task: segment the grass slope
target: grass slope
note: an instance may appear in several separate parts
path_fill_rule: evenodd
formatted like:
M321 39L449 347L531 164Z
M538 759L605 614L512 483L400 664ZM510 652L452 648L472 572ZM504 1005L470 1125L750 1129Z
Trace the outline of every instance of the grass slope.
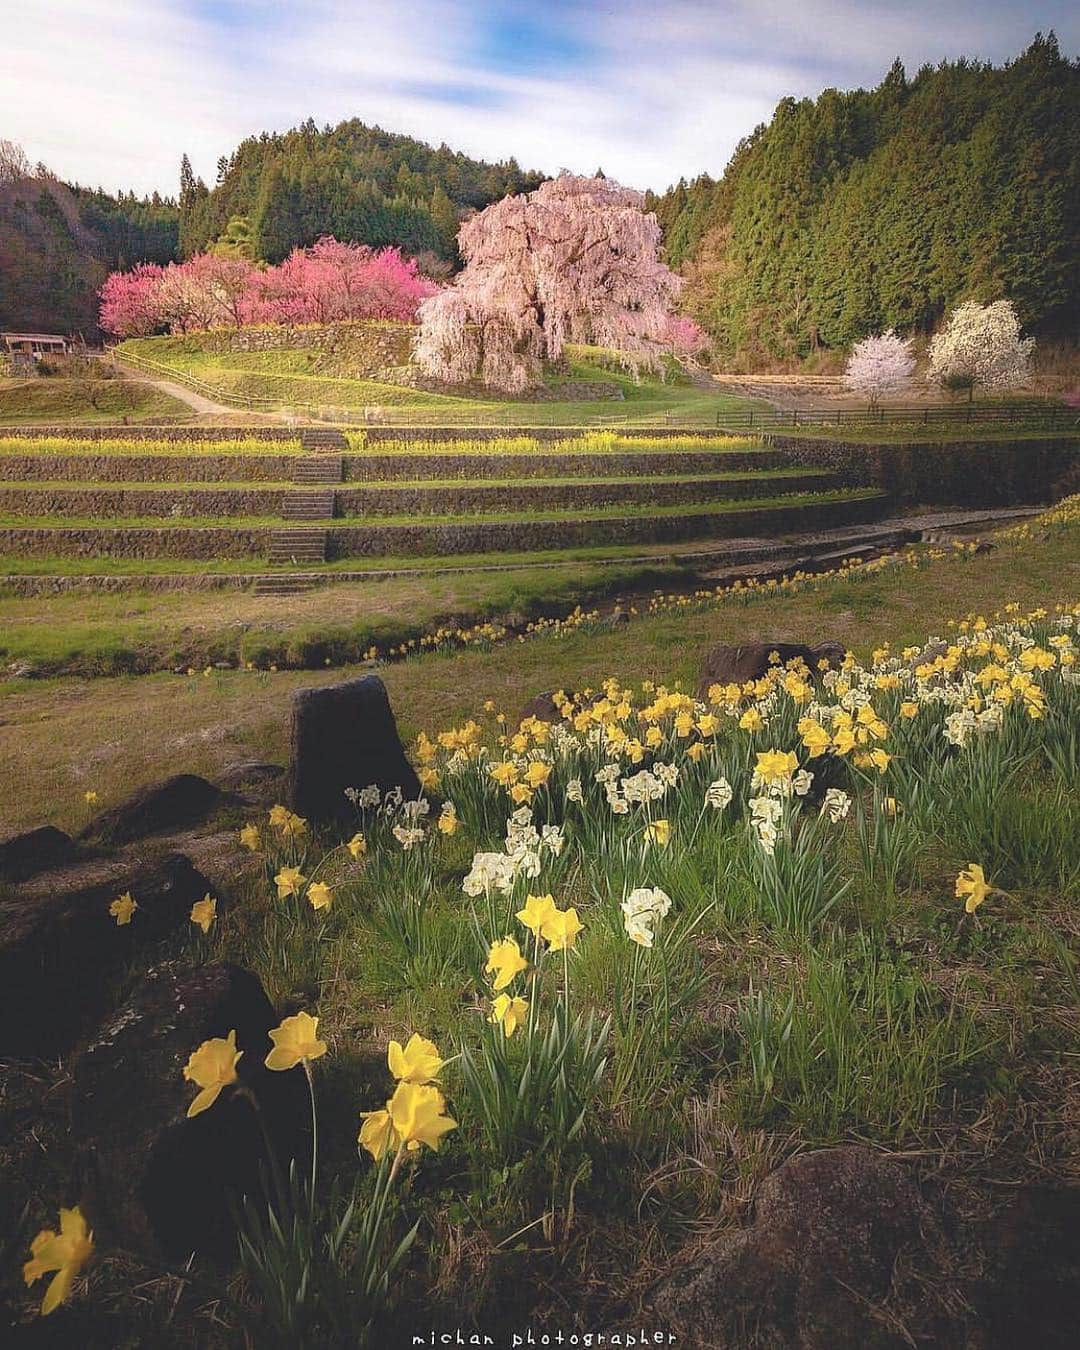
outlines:
M50 377L20 382L0 381L0 425L46 425L55 423L176 422L189 420L192 414L187 405L139 380L97 380Z
M946 617L1015 601L1025 606L1070 601L1080 590L1076 524L1029 531L973 558L818 583L800 592L769 593L745 602L729 599L687 615L676 609L607 630L579 629L566 635L404 661L381 671L405 735L465 718L488 696L512 711L541 689L586 687L616 672L624 680L679 680L693 688L702 656L715 641L839 639L863 656L886 638L898 646L924 640L928 629L943 632ZM231 671L189 679L172 675L82 680L9 681L0 733L0 777L19 786L0 805L0 815L11 829L49 821L69 827L80 819L82 790L93 786L105 801L179 769L211 773L238 759L285 757L289 702L295 690L348 677L357 668L339 667L322 676L309 671ZM262 644L276 638L279 648L377 631L383 621L400 634L404 619L450 612L478 613L477 597L487 595L494 612L555 592L550 574L514 574L490 585L476 576L341 586L299 597L159 596L66 597L0 601L0 621L9 650L37 656L87 654L89 667L106 668L109 648L134 649L140 641L157 641L183 652L259 655ZM137 743L128 734L133 725L142 728Z

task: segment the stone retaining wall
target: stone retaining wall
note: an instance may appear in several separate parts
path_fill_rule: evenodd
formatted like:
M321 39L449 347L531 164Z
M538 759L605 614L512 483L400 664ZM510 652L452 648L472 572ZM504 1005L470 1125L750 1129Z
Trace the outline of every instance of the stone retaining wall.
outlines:
M504 551L531 551L600 545L682 542L693 539L726 538L761 532L779 534L827 528L877 519L888 504L885 497L779 508L748 509L714 514L686 514L658 517L505 522L479 521L457 524L424 524L335 526L329 530L328 557L439 556Z
M75 486L52 488L5 488L0 484L0 515L38 517L52 515L102 519L106 524L109 517L159 516L165 518L239 516L277 516L281 514L283 490L250 488L88 488Z
M293 479L299 454L201 454L197 455L167 454L56 454L43 452L29 454L0 454L0 483L44 481L67 482L245 482L287 482Z
M596 545L680 542L692 539L728 538L757 533L774 535L823 529L878 519L889 504L884 496L872 498L704 514L685 513L659 517L566 520L472 521L452 524L344 525L329 527L329 557L422 556L507 551L532 551ZM10 527L0 528L0 553L31 557L226 559L267 557L274 527Z
M767 445L783 451L792 462L825 466L835 470L848 485L882 487L899 505L930 504L941 506L992 506L1047 503L1080 487L1080 437L1019 438L1015 440L948 441L902 444L870 444L806 436L792 436L768 433L763 438Z
M463 486L429 487L404 485L390 488L345 487L335 490L336 516L373 515L449 515L491 512L515 513L523 511L562 510L625 504L662 506L785 495L805 491L827 491L832 485L831 476L793 474L769 481L758 478L693 480L684 482L632 481L621 484L596 484L588 481L555 485L542 480L510 486Z
M358 374L370 374L386 368L407 365L410 360L413 338L417 330L415 325L388 321L357 320L311 325L272 325L213 330L198 335L197 344L201 350L213 353L268 351L287 349L313 349L331 354L342 373L351 368Z
M122 527L53 528L49 527L1 527L0 532L0 553L28 557L130 558L135 559L170 558L196 560L265 557L269 552L272 528L194 527L190 528Z

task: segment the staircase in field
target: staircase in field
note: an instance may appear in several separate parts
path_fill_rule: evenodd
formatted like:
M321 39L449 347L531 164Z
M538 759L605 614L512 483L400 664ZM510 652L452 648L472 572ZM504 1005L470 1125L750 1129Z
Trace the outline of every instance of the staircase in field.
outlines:
M304 451L342 451L348 449L348 442L344 433L338 429L312 427L302 429L300 437L301 446Z
M294 473L295 487L283 495L281 516L289 525L273 530L268 561L272 564L288 566L325 564L327 557L328 530L318 523L332 520L335 510L335 486L343 481L343 451L349 447L342 431L332 429L308 428L301 431L301 446L306 453L298 460ZM319 574L294 572L288 575L267 575L256 578L255 593L265 595L280 595L297 593L308 589L316 583Z

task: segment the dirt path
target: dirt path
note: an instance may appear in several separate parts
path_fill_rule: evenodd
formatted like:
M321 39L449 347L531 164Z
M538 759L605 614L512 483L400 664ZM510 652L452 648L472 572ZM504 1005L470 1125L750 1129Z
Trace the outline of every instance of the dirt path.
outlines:
M202 415L233 415L238 411L234 408L207 398L178 383L157 378L133 366L128 366L115 356L108 359L115 368L122 372L124 376L146 384L188 406L196 413Z

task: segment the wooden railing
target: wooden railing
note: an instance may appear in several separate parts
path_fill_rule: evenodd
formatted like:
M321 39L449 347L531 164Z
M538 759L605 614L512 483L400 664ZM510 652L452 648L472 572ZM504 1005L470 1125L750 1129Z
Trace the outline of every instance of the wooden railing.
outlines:
M1080 410L1062 404L1030 401L1025 402L895 406L859 409L752 409L716 413L716 425L727 429L756 430L842 427L900 429L936 426L1023 426L1066 430L1080 427Z

